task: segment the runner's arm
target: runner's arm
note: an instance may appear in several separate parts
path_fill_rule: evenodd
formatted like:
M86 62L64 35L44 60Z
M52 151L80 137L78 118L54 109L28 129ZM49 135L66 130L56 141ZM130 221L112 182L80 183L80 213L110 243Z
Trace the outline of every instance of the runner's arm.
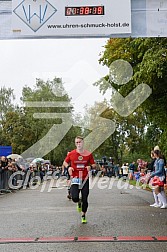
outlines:
M63 165L64 167L68 168L69 166L69 164L65 161L64 160Z
M67 168L68 170L68 174L69 172L70 177L72 177L72 173L74 170L74 168L69 165L65 160L63 163L63 166Z
M95 163L87 166L86 167L88 171L89 171L93 169L96 169L96 164Z

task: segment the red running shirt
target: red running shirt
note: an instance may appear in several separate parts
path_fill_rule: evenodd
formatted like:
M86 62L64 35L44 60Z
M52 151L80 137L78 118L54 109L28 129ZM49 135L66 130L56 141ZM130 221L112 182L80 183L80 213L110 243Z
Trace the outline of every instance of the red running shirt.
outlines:
M67 157L65 159L66 162L71 164L70 165L74 170L72 176L75 177L79 178L79 177L83 179L83 180L87 177L88 173L86 166L90 165L95 164L95 162L92 153L89 152L85 150L84 151L82 154L78 153L76 149L68 153Z

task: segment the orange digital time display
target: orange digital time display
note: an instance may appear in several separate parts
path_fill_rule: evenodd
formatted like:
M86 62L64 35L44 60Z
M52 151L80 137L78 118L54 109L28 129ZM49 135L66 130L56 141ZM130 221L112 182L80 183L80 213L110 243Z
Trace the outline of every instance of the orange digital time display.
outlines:
M65 7L65 16L81 16L98 15L104 15L104 6L78 6L76 7Z

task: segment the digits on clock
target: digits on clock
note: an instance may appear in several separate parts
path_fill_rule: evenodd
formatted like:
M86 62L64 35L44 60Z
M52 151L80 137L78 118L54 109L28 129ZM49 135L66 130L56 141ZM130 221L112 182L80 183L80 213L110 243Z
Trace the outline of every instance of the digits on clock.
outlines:
M102 6L85 6L69 7L65 7L65 16L75 16L92 15L104 15L104 6L100 5Z

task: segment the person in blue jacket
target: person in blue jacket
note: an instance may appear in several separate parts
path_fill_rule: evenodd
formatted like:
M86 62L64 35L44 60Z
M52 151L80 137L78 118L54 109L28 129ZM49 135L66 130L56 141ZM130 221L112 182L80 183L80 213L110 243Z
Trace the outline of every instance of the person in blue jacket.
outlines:
M160 150L154 150L154 156L156 159L154 163L154 166L155 170L151 173L150 178L153 178L154 185L156 185L156 186L153 191L153 195L155 193L157 196L160 203L161 201L161 204L158 204L158 202L156 202L152 205L150 206L159 207L162 209L163 209L167 208L167 200L166 195L164 189L164 183L166 179L166 175L164 165L164 160L161 154Z

